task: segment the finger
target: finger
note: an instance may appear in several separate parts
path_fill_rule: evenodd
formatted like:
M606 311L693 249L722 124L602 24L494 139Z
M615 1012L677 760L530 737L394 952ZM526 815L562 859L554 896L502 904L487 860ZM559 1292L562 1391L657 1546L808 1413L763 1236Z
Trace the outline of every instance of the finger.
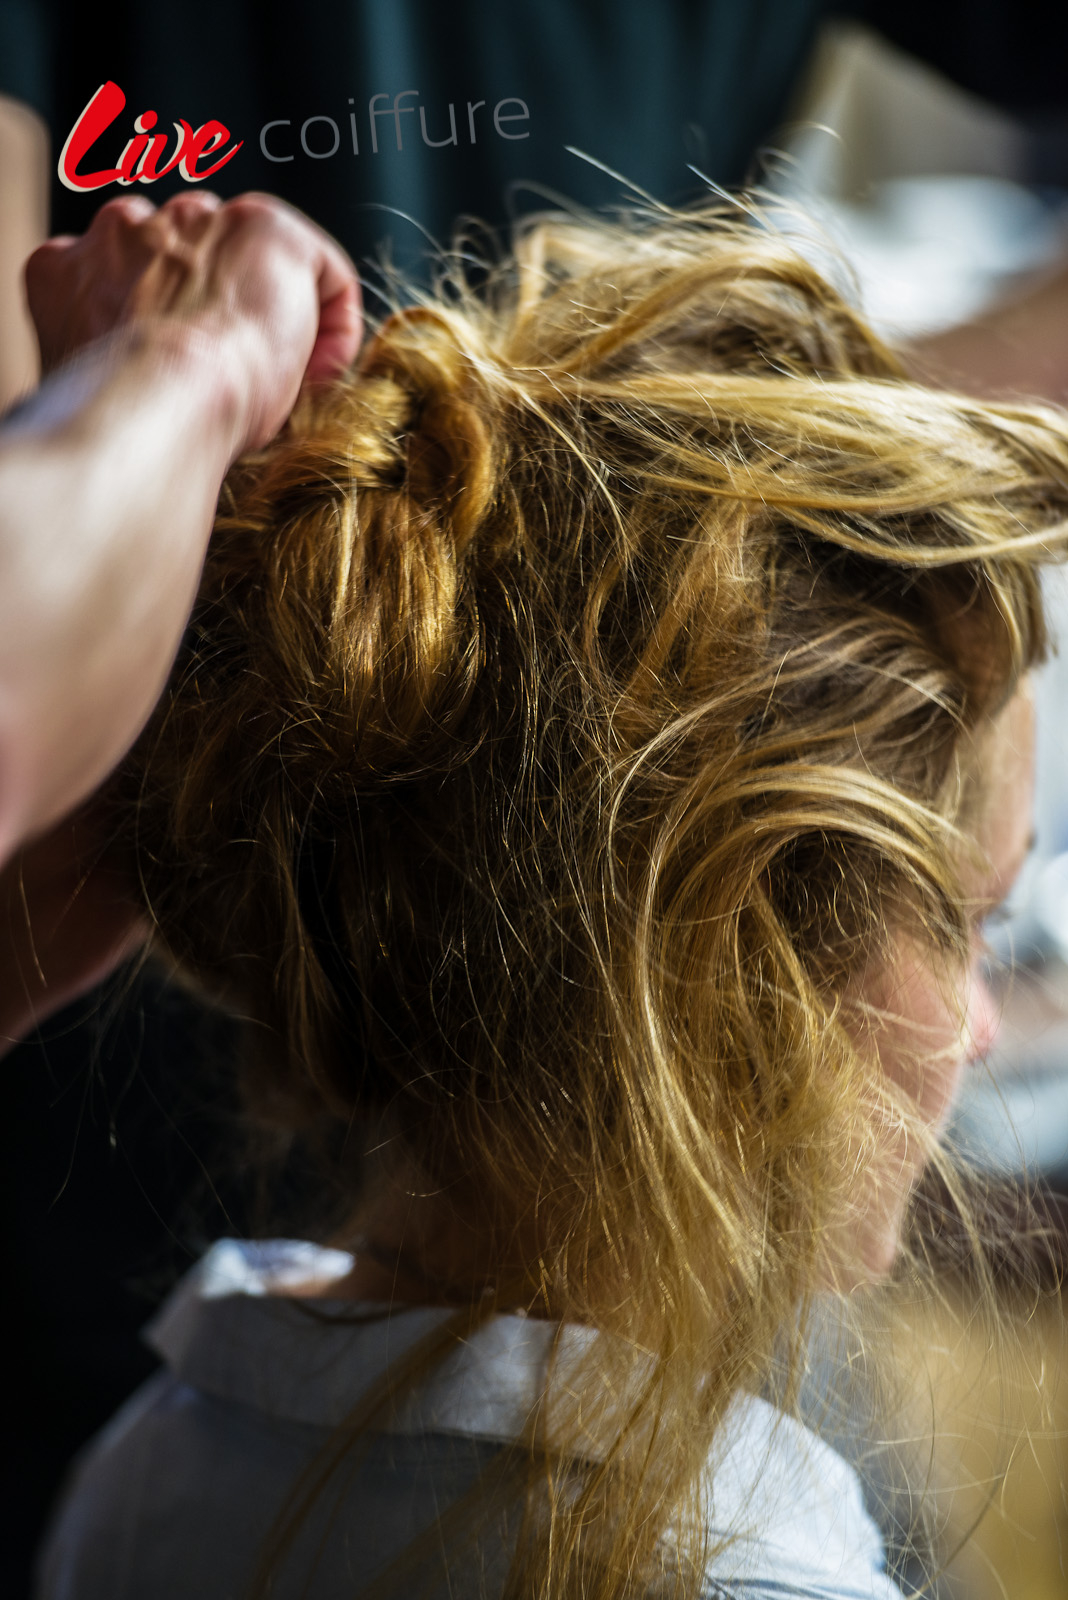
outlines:
M81 240L75 236L61 235L44 242L28 258L22 270L27 306L37 334L43 364L46 370L55 361L57 344L62 344L61 330L68 296L65 285L70 262L77 259L77 250Z
M31 315L37 321L37 309L42 299L46 295L59 267L77 241L73 235L61 235L43 242L26 259L23 269L23 279Z
M132 226L142 222L155 213L156 207L144 196L135 194L115 197L104 203L96 212L91 222L89 232L96 230L105 231L122 226Z
M80 236L69 234L57 234L40 243L29 256L28 261L33 261L35 257L65 251L78 242Z
M359 350L363 332L362 295L358 276L352 260L331 237L313 224L307 223L316 233L319 256L317 287L320 309L318 330L305 375L305 381L313 384L330 380L352 364Z
M353 363L358 353L363 333L362 299L358 275L351 259L330 235L300 211L270 195L251 192L227 203L226 209L233 226L249 222L265 227L277 237L288 237L313 270L320 313L315 338L302 380L313 384L329 380Z
M200 239L210 226L222 203L219 197L209 192L181 193L170 198L160 209L158 216L173 223L181 234L195 241Z
M52 237L38 245L27 258L23 270L24 279L29 284L40 280L42 274L47 275L79 242L78 236L66 234Z
M314 346L306 368L305 381L312 384L328 381L352 365L359 350L363 332L362 299L358 281L353 277L352 281L344 284L334 295L321 303L319 325Z
M227 203L226 209L235 220L253 218L276 228L280 226L296 239L302 234L305 247L310 243L317 280L320 303L324 305L345 291L355 288L357 304L359 304L359 279L354 263L337 241L303 212L274 196L255 191L251 191Z
M187 211L196 212L207 211L212 212L218 210L223 203L219 196L211 190L184 190L172 196L160 207L161 211L172 213L176 211Z

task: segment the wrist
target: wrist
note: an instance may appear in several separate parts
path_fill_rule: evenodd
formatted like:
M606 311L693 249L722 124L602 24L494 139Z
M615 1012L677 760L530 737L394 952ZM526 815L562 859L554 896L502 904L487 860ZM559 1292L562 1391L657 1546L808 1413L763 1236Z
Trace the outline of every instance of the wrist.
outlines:
M250 428L250 386L235 333L220 320L203 317L172 317L147 318L130 325L126 333L136 359L145 361L148 382L175 382L192 393L206 439L219 448L223 473L246 447Z

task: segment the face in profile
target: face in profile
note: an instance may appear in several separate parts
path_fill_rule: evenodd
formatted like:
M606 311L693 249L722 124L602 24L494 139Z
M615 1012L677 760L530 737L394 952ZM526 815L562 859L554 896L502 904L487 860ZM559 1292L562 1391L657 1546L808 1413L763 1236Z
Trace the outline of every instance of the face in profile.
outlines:
M861 1215L851 1217L842 1245L835 1248L843 1263L835 1272L853 1283L885 1277L898 1250L906 1201L927 1159L922 1133L939 1134L954 1107L965 1066L986 1056L997 1030L999 1011L983 972L983 921L1008 895L1029 851L1032 835L1034 768L1034 708L1030 685L1025 683L979 741L977 752L979 799L974 827L975 848L960 865L969 918L970 944L966 970L949 971L914 941L901 941L894 963L866 976L860 989L865 1011L862 1027L877 1055L881 1070L902 1103L905 1117L883 1118L882 1147L867 1173L869 1193Z

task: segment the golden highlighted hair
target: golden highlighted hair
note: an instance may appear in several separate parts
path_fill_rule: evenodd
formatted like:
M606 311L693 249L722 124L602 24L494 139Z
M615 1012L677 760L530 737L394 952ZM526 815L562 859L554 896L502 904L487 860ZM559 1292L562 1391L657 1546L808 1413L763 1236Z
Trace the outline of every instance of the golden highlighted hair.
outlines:
M306 407L267 452L238 464L227 481L192 629L168 691L124 770L126 813L162 947L254 1026L246 1076L251 1105L276 1126L384 1127L413 1166L479 1214L505 1260L525 1243L510 1301L604 1329L582 1426L604 1397L612 1438L594 1463L536 1434L508 1595L599 1599L694 1584L702 1559L699 1516L676 1540L730 1396L757 1385L827 1269L825 1242L875 1157L876 1070L842 1012L850 986L901 930L952 965L968 942L958 873L969 742L1045 648L1036 565L1065 541L1068 431L1053 411L981 404L917 386L849 304L770 227L721 209L601 225L554 219L531 226L476 294L455 276L381 326L350 375ZM359 1208L359 1137L341 1160Z

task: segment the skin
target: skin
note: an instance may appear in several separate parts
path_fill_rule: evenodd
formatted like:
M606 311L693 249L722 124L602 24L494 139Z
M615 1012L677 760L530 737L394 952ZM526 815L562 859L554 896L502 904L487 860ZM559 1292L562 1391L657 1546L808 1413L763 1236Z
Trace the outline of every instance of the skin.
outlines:
M884 1132L864 1180L857 1208L831 1244L831 1276L837 1288L848 1288L886 1276L898 1251L906 1203L927 1159L921 1130L937 1137L953 1110L966 1066L987 1056L997 1032L1000 1008L984 977L983 921L1006 899L1031 848L1034 787L1034 700L1027 681L976 743L976 762L983 791L974 826L975 848L960 865L972 941L966 970L949 974L915 943L902 942L894 964L866 977L860 994L867 1013L857 1032L873 1051L904 1115L884 1118Z
M246 196L227 204L200 193L177 196L158 211L143 197L121 198L102 207L84 238L52 238L29 257L26 286L48 379L0 431L0 860L86 799L130 747L164 685L192 605L223 476L239 454L264 446L284 423L305 380L329 375L355 358L360 332L358 287L353 267L337 246L298 213L268 197Z
M894 965L867 975L860 986L864 1020L857 1023L858 1037L871 1049L903 1115L875 1115L883 1130L862 1181L855 1209L828 1241L827 1285L842 1293L887 1276L898 1250L906 1204L927 1159L920 1128L937 1137L952 1111L966 1066L988 1054L998 1028L999 1006L984 977L983 921L1006 899L1031 848L1034 777L1034 700L1027 681L993 722L976 740L974 754L982 788L973 828L975 846L961 863L961 878L969 913L971 948L965 970L949 974L916 945L902 942ZM365 1216L365 1239L349 1276L328 1286L310 1283L294 1293L324 1292L374 1303L456 1303L483 1283L521 1277L524 1248L531 1260L537 1250L517 1232L511 1236L515 1258L504 1263L491 1257L489 1239L441 1193L426 1193L416 1174L400 1174L374 1191Z
M26 303L23 273L25 260L47 235L49 169L47 129L42 119L26 105L0 95L0 410L34 387L39 379L38 348Z
M914 342L906 352L908 364L916 380L938 387L957 389L978 397L1003 400L1011 396L1047 399L1063 405L1068 397L1068 264L1061 262L993 304L975 319Z
M51 457L11 465L11 426L0 423L0 575L5 601L0 628L0 1051L99 980L139 944L143 931L122 888L123 865L105 858L92 813L74 812L132 740L147 712L146 697L163 683L176 632L172 604L184 618L208 531L202 509L213 490L197 490L201 473L221 481L219 448L233 449L232 431L243 407L264 401L280 426L273 400L309 362L305 335L237 380L238 365L223 356L244 316L242 286L232 279L233 301L221 294L197 358L190 325L169 349L166 335L92 351L66 375L56 371L21 420L43 444L52 399L52 421L86 419L99 395L96 421L80 439L53 429ZM59 238L31 257L27 286L40 274L32 310L45 373L88 343L151 315L151 299L129 294L131 264L143 272L164 244L159 231L146 254L144 225L155 213L143 196L125 196L103 207L84 241ZM1011 390L1063 400L1068 369L1068 266L1061 266L1033 288L958 330L915 343L908 358L918 380L994 397ZM40 368L20 265L47 230L48 129L30 108L0 96L0 407L35 384ZM358 348L360 319L356 275L336 246L301 218L317 242L305 264L328 247L334 276L330 316L322 322L330 278L313 272L320 327L313 331L312 368L345 365ZM42 514L55 514L57 534L69 529L67 602L82 578L95 575L100 586L80 608L31 589L24 609L19 567L41 531ZM115 510L115 484L136 513L113 545L79 537L82 481L100 485L99 503ZM185 248L202 209L219 203L199 192L179 196L162 208ZM243 267L255 289L280 240L263 228ZM147 457L141 447L161 415L184 423L171 429L162 455ZM155 577L120 589L113 577L131 557ZM251 201L294 219L297 214L266 196L252 196L222 208L231 220ZM141 252L101 247L124 232L141 231ZM44 464L59 493L51 507L37 504ZM183 531L170 525L186 494L198 509ZM61 486L56 460L66 446L73 471ZM83 672L88 644L93 665L105 663L102 679ZM118 449L102 450L101 427ZM120 591L130 598L125 610L113 604ZM168 537L143 538L146 527Z
M20 414L0 427L0 571L7 600L0 637L0 860L9 862L1 877L0 1040L13 1040L105 975L143 937L121 863L110 859L88 796L136 737L168 673L195 591L221 479L237 454L266 442L283 423L303 380L328 375L355 357L361 332L354 270L334 244L298 214L264 195L226 204L199 193L176 197L158 212L139 195L103 206L85 239L54 239L31 256L26 283L47 380ZM885 1072L932 1130L945 1121L964 1060L987 1049L997 1013L978 973L978 935L961 1006L915 951L903 950L893 970L873 979L869 1002L881 1016L877 1048ZM427 1298L432 1262L447 1283L488 1273L478 1245L432 1196L415 1203L403 1183L376 1208L370 1222L377 1261L364 1259L350 1288L361 1297ZM1025 714L1016 710L994 737L990 802L977 833L988 867L970 883L978 913L999 900L1029 832ZM922 1162L901 1131L889 1134L860 1233L862 1273L879 1276L895 1252L904 1204Z
M85 237L50 239L27 262L26 286L47 379L0 427L0 866L0 975L0 1050L105 975L143 936L134 894L124 892L125 864L111 857L96 808L85 804L137 737L166 681L194 600L222 479L239 454L264 446L284 424L303 384L327 378L354 360L362 332L358 279L341 248L299 213L268 196L247 195L226 204L200 193L179 195L158 210L138 195L102 206Z

